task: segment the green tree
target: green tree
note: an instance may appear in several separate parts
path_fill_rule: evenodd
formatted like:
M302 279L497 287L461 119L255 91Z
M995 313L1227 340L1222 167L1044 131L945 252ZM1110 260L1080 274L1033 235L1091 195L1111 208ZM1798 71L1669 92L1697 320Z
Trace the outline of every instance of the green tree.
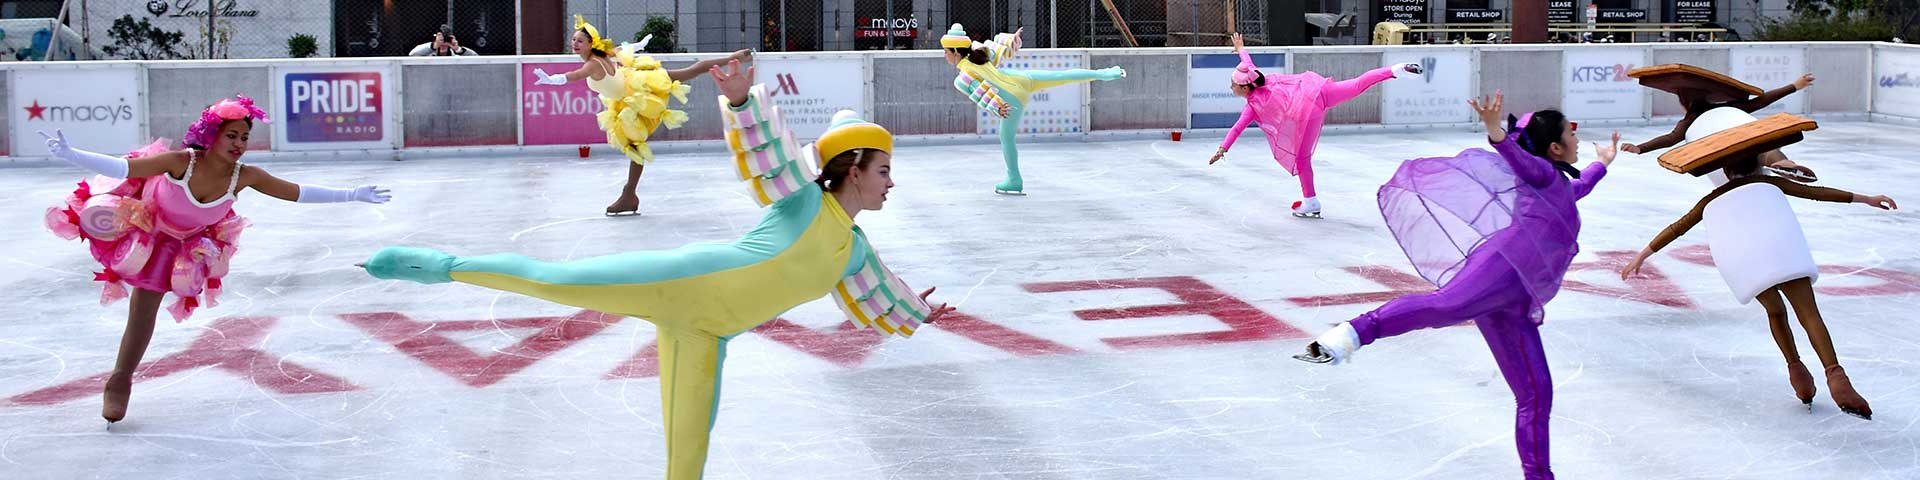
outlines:
M644 50L649 53L678 53L676 26L674 22L664 16L651 16L647 20L640 31L635 34L634 41L637 42L651 34L653 38Z
M154 27L145 19L136 20L130 15L125 15L113 22L108 32L108 36L114 44L103 47L102 51L108 55L137 60L178 59L186 57L179 51L183 35L180 31L170 31Z

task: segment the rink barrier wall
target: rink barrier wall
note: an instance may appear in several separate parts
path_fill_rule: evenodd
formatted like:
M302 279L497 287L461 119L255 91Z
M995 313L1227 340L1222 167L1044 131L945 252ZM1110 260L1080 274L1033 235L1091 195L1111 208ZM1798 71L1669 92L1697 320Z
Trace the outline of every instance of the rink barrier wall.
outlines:
M181 61L15 62L0 64L0 94L9 114L0 120L0 152L10 163L35 159L40 144L34 130L64 128L80 147L113 152L157 138L177 139L205 105L240 92L252 97L281 124L254 130L252 158L270 158L296 152L306 155L420 157L498 153L571 153L588 144L600 155L612 154L592 122L600 104L576 81L572 97L541 90L526 73L537 63L578 64L577 56L498 56L494 57ZM1471 127L1477 123L1461 103L1466 97L1505 92L1509 111L1562 108L1577 80L1626 82L1623 69L1666 63L1687 63L1740 76L1745 71L1764 89L1791 81L1790 70L1812 72L1816 86L1787 102L1786 111L1826 118L1854 118L1905 123L1920 121L1920 47L1887 42L1685 44L1256 47L1249 52L1274 55L1280 66L1265 72L1317 72L1340 81L1401 60L1428 64L1426 75L1402 75L1328 111L1329 132ZM952 88L953 69L937 50L757 54L760 80L807 138L816 135L833 109L851 108L900 135L903 144L992 142L987 118ZM1074 98L1050 98L1029 107L1052 112L1042 121L1029 114L1023 139L1063 141L1166 137L1168 131L1183 130L1193 138L1218 138L1221 128L1194 128L1191 95L1209 87L1192 66L1199 56L1220 60L1224 48L1161 48L1157 49L1024 49L1037 66L1125 67L1127 80L1090 83ZM722 134L713 81L703 77L689 82L685 126L653 133L656 152L715 150ZM1665 122L1681 113L1674 96L1635 85L1632 93L1599 102L1622 113L1585 120L1601 124L1641 125ZM669 70L718 54L677 54L658 56ZM1607 65L1568 65L1581 58L1627 59ZM322 83L346 90L317 98Z

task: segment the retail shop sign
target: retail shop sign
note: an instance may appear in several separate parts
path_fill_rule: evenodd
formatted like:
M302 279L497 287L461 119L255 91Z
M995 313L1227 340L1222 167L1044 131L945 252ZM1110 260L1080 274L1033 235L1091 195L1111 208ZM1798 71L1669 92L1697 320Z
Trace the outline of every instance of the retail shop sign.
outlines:
M1084 130L1082 119L1082 99L1086 83L1074 83L1034 92L1024 107L1023 117L1017 133L1078 133ZM1003 62L999 68L1014 70L1061 70L1086 68L1084 57L1079 54L1040 54L1024 52ZM998 135L1003 119L996 113L975 108L977 133L985 135Z
M520 116L524 131L525 145L565 145L596 144L606 142L606 135L599 127L597 117L603 106L596 93L590 90L585 81L570 82L560 86L536 84L532 71L538 68L550 73L563 73L578 68L580 64L576 63L522 63L519 75L522 91ZM673 104L670 108L685 109L684 105Z
M1230 86L1232 75L1240 61L1237 54L1197 54L1191 56L1187 86L1191 129L1227 128L1236 123L1248 100L1233 93ZM1268 75L1285 74L1285 54L1250 54L1255 65Z
M1765 90L1787 85L1809 71L1806 67L1806 50L1794 48L1735 48L1730 51L1730 76ZM1803 113L1810 94L1798 93L1786 97L1755 113L1759 117L1782 112Z
M1504 20L1504 11L1489 9L1459 9L1446 11L1446 23L1498 23Z
M829 58L798 60L767 59L756 62L758 81L764 84L770 101L780 108L794 135L803 141L815 138L824 133L834 113L844 109L858 112L862 118L871 119L865 108L865 63L857 58Z
M1468 122L1473 116L1466 102L1471 93L1471 66L1470 52L1459 50L1442 51L1395 51L1385 54L1383 63L1390 65L1402 63L1418 63L1424 68L1421 75L1406 75L1384 82L1380 87L1383 93L1382 124L1420 124Z
M1648 20L1647 11L1643 9L1598 9L1598 21L1601 23L1622 23L1643 22Z
M12 128L11 144L16 154L38 155L43 150L35 147L45 143L38 131L54 134L56 130L62 131L74 147L97 152L125 152L144 143L140 135L140 119L145 118L145 101L132 92L139 91L137 69L131 66L74 70L15 70L9 82L11 99L9 124Z
M387 79L392 77L390 70L378 67L356 68L320 68L282 69L275 72L275 117L282 120L275 123L276 145L284 145L288 150L358 148L389 148L393 146L392 108Z
M1646 96L1644 89L1633 79L1627 76L1626 72L1641 65L1646 57L1643 51L1636 49L1608 48L1572 48L1565 51L1563 70L1563 109L1570 118L1609 119L1640 118L1643 114Z
M1874 89L1872 100L1872 110L1876 113L1896 115L1920 119L1920 51L1913 51L1905 49L1879 48L1875 50Z

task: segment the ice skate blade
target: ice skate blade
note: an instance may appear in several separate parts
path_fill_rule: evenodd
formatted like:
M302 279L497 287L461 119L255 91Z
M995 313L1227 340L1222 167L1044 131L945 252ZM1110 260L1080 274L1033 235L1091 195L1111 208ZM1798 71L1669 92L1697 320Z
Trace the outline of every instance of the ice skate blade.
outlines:
M1320 212L1312 212L1308 213L1294 212L1292 215L1299 218L1322 219L1323 218Z
M1320 364L1327 364L1333 362L1333 357L1326 355L1316 355L1303 353L1294 355L1292 357L1297 360L1309 363Z
M1855 417L1865 420L1871 420L1870 415L1861 413L1856 411L1845 409L1841 409L1842 412Z
M1027 194L1022 191L996 189L993 191L997 194L1011 196L1026 196Z
M606 217L619 217L640 216L641 214L637 211L611 212L604 213Z

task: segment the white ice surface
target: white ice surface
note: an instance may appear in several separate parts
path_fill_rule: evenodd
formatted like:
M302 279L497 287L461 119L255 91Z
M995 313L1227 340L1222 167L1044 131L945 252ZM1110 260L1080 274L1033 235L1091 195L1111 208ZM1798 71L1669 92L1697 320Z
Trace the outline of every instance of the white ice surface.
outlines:
M1353 271L1368 265L1411 272L1380 219L1373 195L1401 160L1485 145L1477 131L1326 136L1315 163L1326 220L1301 220L1286 214L1299 189L1251 135L1218 166L1205 164L1218 140L1027 144L1022 149L1029 197L994 196L1002 171L997 145L906 147L897 152L888 208L858 218L892 269L978 320L965 335L930 326L914 338L875 342L872 332L832 332L842 319L826 301L803 305L782 317L819 335L746 333L732 344L708 471L712 479L993 478L1049 479L1514 478L1519 469L1512 441L1512 399L1475 328L1419 331L1370 345L1351 366L1310 365L1290 359L1312 334L1369 309L1391 294L1334 306L1290 299L1392 290ZM535 332L503 320L571 315L575 309L465 285L424 286L374 280L351 266L384 245L430 246L462 254L514 252L558 260L736 238L760 216L717 153L663 156L642 179L643 217L602 217L626 169L616 157L268 163L284 179L335 186L377 182L395 190L390 205L298 205L244 193L238 209L251 219L222 304L180 325L162 315L147 361L179 354L197 339L239 338L243 344L197 353L201 365L137 383L129 419L107 430L96 382L73 386L58 400L21 400L110 369L127 305L98 306L94 264L79 243L58 240L41 225L44 208L62 199L82 173L70 167L0 169L0 323L0 478L516 478L657 478L663 469L657 379L613 375L653 340L650 324L628 318L588 336L560 333L550 356L508 347ZM1759 305L1737 305L1713 269L1661 254L1649 263L1666 277L1628 285L1610 267L1574 271L1568 278L1592 287L1562 290L1542 330L1556 385L1551 463L1561 478L1920 478L1920 246L1920 220L1911 212L1793 200L1831 293L1819 297L1843 364L1877 413L1868 422L1838 413L1822 384L1810 415L1794 399ZM1604 252L1636 251L1709 189L1703 180L1666 172L1649 156L1624 155L1583 207L1582 262L1600 261ZM1868 123L1828 123L1787 154L1819 171L1821 184L1920 204L1920 128ZM1174 292L1142 288L1054 292L1035 284L1187 276L1209 287L1185 292L1212 306L1250 304L1225 316L1254 330L1245 337L1120 349L1102 339L1227 330L1223 320L1173 308L1168 317L1089 321L1073 312L1179 303ZM461 365L450 375L340 316L395 311L419 322L481 320L492 328L422 328L399 337L451 339L425 355ZM277 318L262 334L210 329L220 318ZM333 377L344 393L284 393L316 381L300 370ZM1797 327L1801 356L1818 374L1818 360ZM1669 250L1705 244L1700 228ZM1629 142L1662 133L1654 128L1629 128Z

